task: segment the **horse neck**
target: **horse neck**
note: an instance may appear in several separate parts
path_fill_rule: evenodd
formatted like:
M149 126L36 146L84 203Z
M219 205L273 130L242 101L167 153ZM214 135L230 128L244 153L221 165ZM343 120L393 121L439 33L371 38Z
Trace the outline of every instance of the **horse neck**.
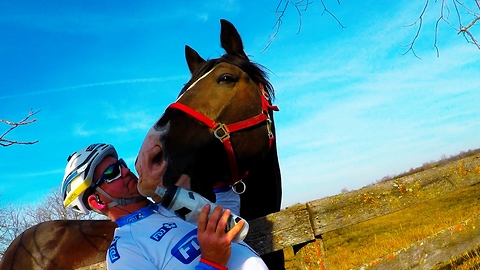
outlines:
M276 145L276 142L274 141L270 150L262 161L259 162L249 173L244 179L248 190L242 195L241 204L241 216L248 220L258 218L279 211L281 206L282 191L281 182L281 176Z

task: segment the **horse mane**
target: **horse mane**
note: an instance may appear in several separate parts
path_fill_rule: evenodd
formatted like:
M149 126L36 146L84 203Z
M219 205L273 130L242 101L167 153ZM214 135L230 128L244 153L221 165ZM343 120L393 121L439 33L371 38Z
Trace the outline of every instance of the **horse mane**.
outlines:
M230 54L226 54L222 56L222 57L205 61L197 70L193 72L191 79L185 84L181 91L179 95L183 94L190 86L194 82L203 75L212 69L218 64L224 62L234 65L238 67L242 70L257 84L262 84L264 87L264 89L273 100L275 96L274 89L272 85L269 81L267 72L265 67L261 65L251 61L244 57Z

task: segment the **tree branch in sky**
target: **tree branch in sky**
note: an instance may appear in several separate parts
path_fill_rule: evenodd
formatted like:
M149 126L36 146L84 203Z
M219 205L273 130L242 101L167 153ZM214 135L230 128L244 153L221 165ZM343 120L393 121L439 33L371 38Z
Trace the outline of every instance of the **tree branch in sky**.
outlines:
M423 7L417 19L412 23L404 27L412 27L416 26L416 30L413 38L411 42L405 46L407 50L401 54L405 55L410 52L416 57L420 59L415 50L415 44L419 37L426 18L427 9L433 4L438 4L439 9L438 16L435 23L434 40L433 46L436 50L437 56L439 56L438 39L439 27L440 23L444 23L458 33L463 35L466 41L475 45L480 51L480 42L476 39L472 30L478 21L480 21L480 0L436 0L432 2L429 0L425 0ZM274 12L278 17L273 27L274 33L269 36L269 40L266 46L262 51L263 52L270 46L276 37L278 35L287 11L293 9L298 14L299 24L297 35L300 31L302 26L302 19L303 15L308 9L314 0L279 0ZM326 0L319 0L323 8L322 15L327 13L338 23L340 27L345 28L338 18L327 8ZM336 0L339 5L341 0ZM462 22L467 20L467 24Z
M11 127L0 136L0 145L6 147L6 146L10 146L16 144L22 144L26 145L30 144L34 144L38 142L38 140L25 142L13 140L6 139L5 136L11 132L13 130L19 126L31 124L37 121L36 120L36 119L29 120L30 118L39 112L40 112L40 110L36 111L35 112L31 109L29 113L25 118L18 122L12 122L7 120L1 119L0 118L0 122L2 122L10 126Z
M465 3L458 0L441 0L440 7L440 12L435 24L434 44L433 45L436 50L438 57L439 55L439 50L437 45L439 24L442 22L453 29L457 31L458 34L463 34L467 42L475 45L480 50L480 44L471 32L471 29L480 18L480 0L470 0L475 2L476 10L474 10L466 5ZM408 49L403 53L404 55L411 51L417 58L419 58L414 49L414 45L418 38L422 27L426 11L430 3L429 0L426 0L422 10L418 18L411 24L405 27L411 27L415 25L418 25L415 35L411 43L407 45ZM452 6L454 10L454 17L458 22L454 24L451 23L450 18ZM471 17L470 22L465 26L462 22L469 14Z
M309 5L313 3L311 0L280 0L278 3L276 8L274 12L277 16L277 20L273 28L276 31L271 35L269 36L269 40L266 46L262 51L263 52L270 46L278 34L283 23L283 19L287 10L291 7L297 12L299 20L299 26L297 31L297 35L300 31L302 26L302 19L303 13L308 10ZM326 6L324 0L320 0L323 7L322 15L327 12L342 28L345 28L340 21ZM337 3L340 4L340 0L337 0Z

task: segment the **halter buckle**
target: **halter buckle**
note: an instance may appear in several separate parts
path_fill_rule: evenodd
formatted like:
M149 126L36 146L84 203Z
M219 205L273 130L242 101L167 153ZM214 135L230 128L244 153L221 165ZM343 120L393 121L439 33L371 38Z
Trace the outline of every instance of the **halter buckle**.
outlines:
M234 183L231 187L233 192L239 195L243 194L246 190L246 185L243 181L242 179ZM239 191L239 187L241 187L240 189Z
M270 138L274 137L273 136L273 133L271 128L272 122L270 118L269 118L267 113L266 125L269 139Z
M227 129L225 124L219 124L213 131L214 136L221 141L223 141L225 139L230 137ZM220 131L221 133L218 132Z

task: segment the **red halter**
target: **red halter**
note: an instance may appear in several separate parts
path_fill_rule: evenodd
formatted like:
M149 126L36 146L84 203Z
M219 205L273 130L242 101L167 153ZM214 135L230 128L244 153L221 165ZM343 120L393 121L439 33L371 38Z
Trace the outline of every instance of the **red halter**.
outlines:
M225 148L229 161L232 179L228 184L233 185L242 180L248 173L247 170L241 177L239 174L238 168L232 143L230 138L230 134L256 125L266 121L269 139L269 150L273 142L274 136L271 130L271 120L268 112L270 110L279 111L278 107L270 105L268 98L268 94L263 90L263 85L259 85L259 88L262 94L262 112L251 118L230 124L217 123L206 116L181 103L175 102L168 106L167 109L171 108L180 110L199 121L213 130L213 135L222 142Z

